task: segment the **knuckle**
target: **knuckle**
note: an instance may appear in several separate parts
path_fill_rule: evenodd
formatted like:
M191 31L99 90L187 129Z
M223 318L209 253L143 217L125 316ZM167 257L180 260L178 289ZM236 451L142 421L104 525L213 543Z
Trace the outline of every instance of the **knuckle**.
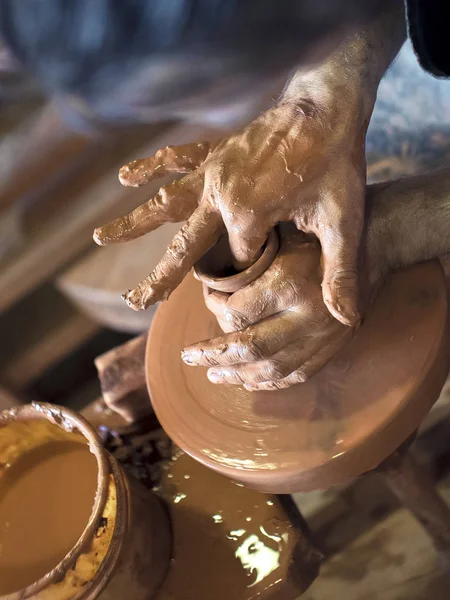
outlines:
M282 365L279 361L272 360L267 361L262 370L264 378L268 380L276 380L283 379L288 374L286 371L286 367Z
M209 354L205 353L203 357L202 365L210 367L215 367L220 365L220 361L213 354Z
M175 235L169 247L168 246L168 251L175 261L181 261L186 255L189 249L189 241L183 228Z
M250 325L250 321L243 315L237 311L229 307L225 307L223 311L223 315L229 326L231 330L236 331L242 330Z
M159 190L157 196L159 199L160 206L165 208L169 206L170 203L173 198L173 188L172 184L166 186L162 186Z
M236 384L241 385L247 383L249 383L249 378L244 374L246 373L242 372L238 369L233 369L235 370L229 371L229 381Z
M261 360L265 357L265 353L263 348L259 342L252 335L246 334L238 334L236 342L236 351L240 359L247 362L253 362Z

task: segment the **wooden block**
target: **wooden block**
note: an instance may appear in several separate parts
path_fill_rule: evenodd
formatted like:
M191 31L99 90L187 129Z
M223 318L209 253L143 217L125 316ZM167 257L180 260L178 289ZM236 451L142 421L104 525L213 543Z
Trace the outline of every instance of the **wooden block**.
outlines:
M147 336L143 334L97 357L95 361L101 386L103 398L108 407L123 417L127 423L138 422L153 413L146 386L145 371L145 351Z

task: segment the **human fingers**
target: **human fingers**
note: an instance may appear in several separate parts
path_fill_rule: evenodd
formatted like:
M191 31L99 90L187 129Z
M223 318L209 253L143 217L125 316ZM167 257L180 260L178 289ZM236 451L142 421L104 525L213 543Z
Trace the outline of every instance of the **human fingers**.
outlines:
M139 206L127 215L118 218L94 230L94 241L99 245L108 245L114 243L130 241L154 230L166 222L176 222L187 220L197 206L203 190L203 180L197 173L192 173L184 178L166 186L161 187L158 193L147 202Z
M355 222L345 221L325 227L318 233L322 248L323 272L322 289L323 299L330 313L340 322L348 326L355 326L360 322L359 303L358 272L359 236L359 224L355 219Z
M225 366L258 361L268 358L288 344L295 340L301 327L298 316L290 311L286 312L251 326L242 331L232 333L212 339L196 343L183 350L182 359L186 364L194 366Z
M217 384L222 383L238 385L255 385L264 382L275 380L284 379L307 360L312 355L307 338L300 338L273 355L271 358L255 362L219 367L213 367L208 370L208 379L212 382Z
M203 293L205 304L208 309L215 317L223 332L228 333L245 328L250 324L244 315L232 310L227 310L227 302L231 295L228 293L213 290L203 283Z
M210 150L210 145L207 141L176 146L168 146L157 151L155 155L147 158L135 160L122 167L119 171L119 179L123 186L139 187L168 174L175 173L188 173L199 167L204 161L208 155Z
M245 388L250 391L267 391L279 389L285 389L306 381L317 373L333 359L336 355L352 336L353 331L349 328L344 329L341 325L342 328L339 334L325 343L323 341L315 353L300 366L287 376L280 379L274 379L259 383L251 384L245 384Z
M252 265L258 259L267 240L270 231L272 227L272 223L264 219L259 220L254 211L248 211L243 213L242 211L232 217L227 216L224 220L227 227L229 242L232 254L234 258L234 265L236 269L241 270L245 269Z
M142 310L157 302L168 298L170 294L181 282L185 276L204 253L216 243L222 230L223 225L219 213L212 211L208 205L200 205L193 213L191 217L174 238L163 257L150 275L135 288L125 293L123 297L129 306L135 310Z

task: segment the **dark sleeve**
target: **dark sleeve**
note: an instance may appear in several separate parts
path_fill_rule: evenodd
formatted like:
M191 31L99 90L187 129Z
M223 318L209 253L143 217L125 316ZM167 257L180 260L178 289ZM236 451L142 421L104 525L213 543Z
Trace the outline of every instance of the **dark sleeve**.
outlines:
M429 72L438 77L450 77L450 0L406 0L406 7L409 33L415 52L422 67Z

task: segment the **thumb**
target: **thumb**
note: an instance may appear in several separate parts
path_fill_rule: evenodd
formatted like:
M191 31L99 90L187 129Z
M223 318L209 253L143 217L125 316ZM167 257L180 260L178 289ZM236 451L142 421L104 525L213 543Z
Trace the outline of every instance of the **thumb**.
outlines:
M228 229L229 242L234 261L234 265L236 269L243 270L255 263L262 253L264 246L267 241L270 227L262 226L258 226L258 224L254 224L254 227L250 229L247 227L244 228Z
M359 238L353 231L351 235L342 230L338 230L328 227L321 235L323 272L322 289L323 299L330 313L340 322L348 326L357 326L360 320L359 303L358 269Z

